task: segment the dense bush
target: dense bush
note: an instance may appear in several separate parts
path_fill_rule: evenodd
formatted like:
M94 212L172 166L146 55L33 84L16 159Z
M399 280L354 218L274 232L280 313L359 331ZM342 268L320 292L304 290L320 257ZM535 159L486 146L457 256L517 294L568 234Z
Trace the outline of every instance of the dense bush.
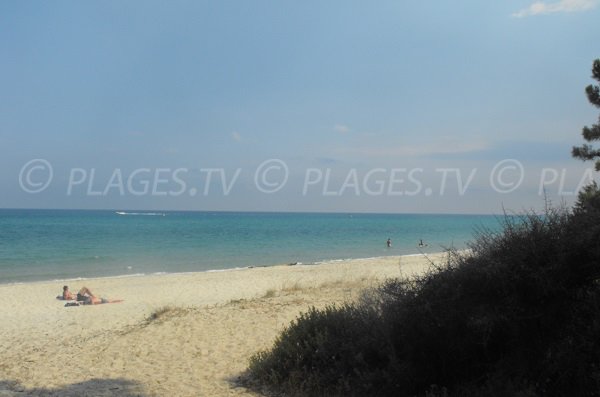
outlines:
M347 305L338 308L332 307L321 310L312 309L307 313L303 314L284 331L272 351L260 353L252 359L254 375L270 384L278 385L288 390L296 390L297 395L305 392L310 395L329 395L330 389L349 390L358 380L362 385L361 389L371 389L374 383L381 383L381 378L386 376L389 363L386 339L382 333L383 329L380 325L380 316L367 307L359 308L354 305Z
M416 279L390 280L355 303L318 310L313 309L302 315L281 334L270 351L257 354L251 360L249 374L253 385L288 395L427 396L477 396L600 395L600 218L600 192L592 186L582 193L573 211L550 209L542 216L532 214L516 217L505 217L501 232L478 231L469 255L450 251L447 262Z

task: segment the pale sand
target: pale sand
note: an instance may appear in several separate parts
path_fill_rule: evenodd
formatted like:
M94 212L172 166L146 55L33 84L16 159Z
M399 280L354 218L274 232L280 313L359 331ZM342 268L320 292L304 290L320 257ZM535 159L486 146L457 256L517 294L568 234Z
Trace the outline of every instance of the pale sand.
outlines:
M63 282L47 282L0 286L0 396L27 395L86 396L255 396L253 392L236 385L234 381L247 367L249 358L255 353L271 346L279 332L301 313L313 306L318 307L355 299L363 288L376 286L382 279L421 273L430 266L428 260L420 255L349 260L313 265L279 266L215 272L95 279L69 282L71 290L75 291L86 284L96 295L122 299L126 302L92 306L64 307L65 302L54 298L61 293ZM164 307L174 308L154 320L149 320L152 314ZM440 253L428 257L438 263L442 260Z

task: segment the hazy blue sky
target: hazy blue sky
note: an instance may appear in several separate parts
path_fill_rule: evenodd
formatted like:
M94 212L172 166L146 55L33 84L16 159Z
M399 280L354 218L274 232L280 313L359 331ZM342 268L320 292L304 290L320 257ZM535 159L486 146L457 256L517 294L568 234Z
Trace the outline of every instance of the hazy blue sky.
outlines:
M570 146L581 143L580 128L598 121L598 111L585 100L584 87L591 83L591 62L600 56L600 3L595 0L562 0L534 3L530 0L474 1L326 1L85 1L0 1L0 207L303 211L442 212L500 212L503 206L515 210L542 206L542 180L550 199L572 201L571 193L591 165L570 158ZM50 172L35 165L52 165L52 181L43 189Z

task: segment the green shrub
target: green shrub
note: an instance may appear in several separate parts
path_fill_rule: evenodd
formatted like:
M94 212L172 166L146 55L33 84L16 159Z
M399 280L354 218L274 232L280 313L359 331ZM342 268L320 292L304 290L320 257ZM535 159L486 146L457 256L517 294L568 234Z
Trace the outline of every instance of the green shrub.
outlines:
M383 370L389 366L386 341L382 334L381 317L369 307L348 304L341 307L330 306L322 310L312 309L301 315L280 335L271 351L257 354L251 360L250 369L254 377L263 380L270 385L298 394L306 393L310 395L329 395L332 389L345 395L350 395L356 382L361 383L361 389L374 390L378 384L385 383Z
M471 396L600 395L600 230L600 207L593 193L581 199L585 202L572 213L562 209L550 209L543 217L533 214L505 217L502 231L479 230L472 245L470 254L450 253L448 262L415 279L389 280L358 302L342 306L310 311L302 315L281 334L270 351L256 354L251 361L249 374L257 382L289 395L432 396Z

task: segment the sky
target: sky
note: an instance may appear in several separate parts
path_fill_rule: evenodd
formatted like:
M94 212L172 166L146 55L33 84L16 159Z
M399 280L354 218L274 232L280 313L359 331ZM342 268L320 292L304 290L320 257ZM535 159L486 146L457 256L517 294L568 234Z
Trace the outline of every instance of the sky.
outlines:
M595 82L590 78L593 59L599 58L600 0L502 1L377 1L232 1L203 1L0 1L0 208L37 208L235 211L309 211L423 213L494 213L542 208L546 201L572 203L577 189L598 176L592 165L570 158L571 146L582 144L581 129L598 121L598 110L588 103L583 88Z

